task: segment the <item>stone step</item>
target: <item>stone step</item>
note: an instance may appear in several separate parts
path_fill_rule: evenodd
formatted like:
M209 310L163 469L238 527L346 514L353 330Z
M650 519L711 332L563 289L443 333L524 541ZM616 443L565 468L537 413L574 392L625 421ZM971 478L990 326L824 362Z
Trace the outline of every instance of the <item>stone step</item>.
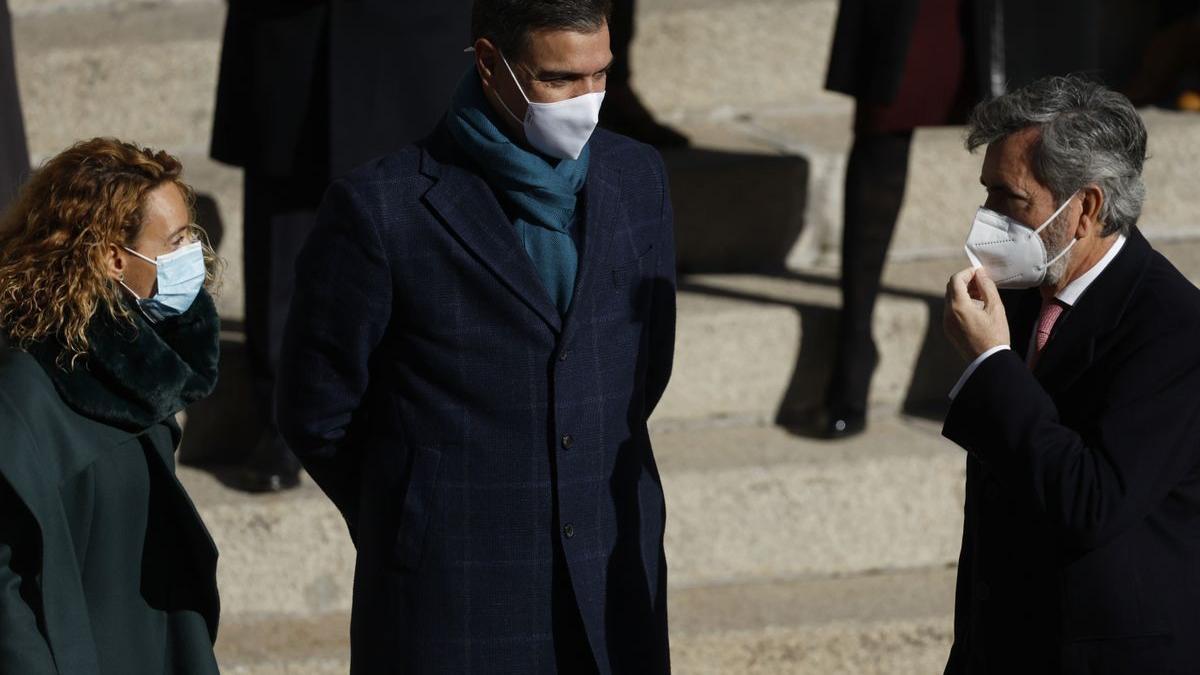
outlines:
M956 560L961 536L963 454L939 436L937 424L892 418L878 421L868 434L837 444L802 439L777 428L718 428L654 433L655 450L667 498L668 522L666 546L673 587L683 589L716 583L861 574L868 571L948 566ZM230 615L266 613L302 616L349 609L355 554L339 514L312 484L282 495L249 496L227 489L211 474L185 466L179 472L222 552L218 572L225 610Z
M927 675L943 669L952 636L953 570L923 570L907 573L828 580L768 582L712 586L672 591L669 597L673 672L685 675ZM223 672L235 675L342 675L348 671L348 617L342 612L300 618L264 616L226 619L216 648Z

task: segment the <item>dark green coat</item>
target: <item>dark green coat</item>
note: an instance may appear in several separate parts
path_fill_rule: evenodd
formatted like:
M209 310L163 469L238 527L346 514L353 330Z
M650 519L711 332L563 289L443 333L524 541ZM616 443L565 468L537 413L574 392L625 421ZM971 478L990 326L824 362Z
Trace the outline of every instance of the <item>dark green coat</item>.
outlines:
M181 434L173 412L211 391L216 379L217 322L211 299L203 293L186 315L152 328L139 319L139 330L119 332L99 321L93 328L87 365L68 371L57 367L56 350L41 344L26 352L0 347L0 559L0 673L18 675L76 675L209 674L218 672L213 652L219 609L215 578L217 552L196 511L175 476L173 453Z

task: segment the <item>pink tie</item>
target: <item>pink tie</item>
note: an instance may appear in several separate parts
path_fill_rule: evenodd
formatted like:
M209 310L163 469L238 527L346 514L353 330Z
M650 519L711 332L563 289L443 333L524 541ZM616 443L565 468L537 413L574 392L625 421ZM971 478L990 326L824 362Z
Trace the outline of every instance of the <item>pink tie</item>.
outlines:
M1036 346L1035 354L1030 362L1030 368L1034 367L1050 338L1054 325L1064 311L1063 305L1055 298L1043 304L1037 325L1035 342Z

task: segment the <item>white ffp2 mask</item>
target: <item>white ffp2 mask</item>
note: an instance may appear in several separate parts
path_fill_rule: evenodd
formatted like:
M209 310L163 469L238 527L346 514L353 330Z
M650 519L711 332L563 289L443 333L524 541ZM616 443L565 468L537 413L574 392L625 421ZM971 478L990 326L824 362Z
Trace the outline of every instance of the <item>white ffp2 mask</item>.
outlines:
M984 207L978 209L965 246L966 253L973 267L983 267L999 288L1030 288L1041 285L1050 266L1068 253L1075 243L1075 239L1053 258L1049 260L1045 246L1039 234L1055 220L1075 197L1076 193L1070 197L1038 228L1032 229L1014 219Z
M524 119L517 117L502 99L498 98L509 114L522 125L528 142L537 150L549 156L560 159L578 159L598 124L600 108L606 92L596 92L553 103L539 103L530 101L506 59L502 53L501 58L527 104L527 111Z

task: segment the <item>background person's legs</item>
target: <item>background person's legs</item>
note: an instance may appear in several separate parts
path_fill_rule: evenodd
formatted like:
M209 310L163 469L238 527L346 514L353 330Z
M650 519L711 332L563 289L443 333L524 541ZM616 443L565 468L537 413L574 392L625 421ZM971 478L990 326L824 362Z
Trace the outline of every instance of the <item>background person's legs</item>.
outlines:
M29 158L17 83L11 29L11 19L4 1L0 0L0 213L4 210L29 172Z
M878 358L872 334L872 319L887 253L904 196L912 131L891 133L875 133L856 135L847 166L845 188L841 278L843 304L840 318L834 367L826 398L828 414L826 433L835 437L854 433L864 428L870 383Z
M283 335L295 285L295 263L305 241L315 225L317 208L324 185L309 179L269 178L248 170L245 175L245 213L243 249L245 288L245 327L247 352L260 416L264 421L264 430L237 479L240 488L250 491L275 491L294 486L298 480L299 464L279 435L274 422L274 390Z

